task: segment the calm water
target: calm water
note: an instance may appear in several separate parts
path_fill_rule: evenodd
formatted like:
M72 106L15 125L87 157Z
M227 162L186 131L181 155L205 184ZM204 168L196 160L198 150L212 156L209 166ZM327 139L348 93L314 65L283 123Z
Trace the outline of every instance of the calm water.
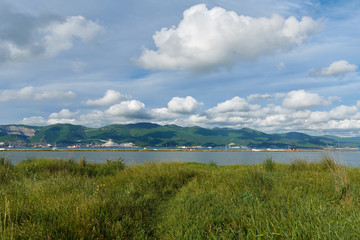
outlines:
M327 154L333 157L337 160L346 165L360 167L360 152L282 152L228 152L224 151L220 152L211 151L207 152L187 151L1 151L0 156L8 158L14 164L28 158L56 158L67 159L71 158L75 160L85 157L87 162L101 163L107 160L116 160L120 158L124 159L125 164L129 165L142 163L150 161L152 162L161 161L172 162L170 161L208 163L213 162L219 165L242 164L254 164L261 163L268 157L272 157L274 161L282 163L288 163L292 161L296 158L300 158L312 162L319 161L322 155Z

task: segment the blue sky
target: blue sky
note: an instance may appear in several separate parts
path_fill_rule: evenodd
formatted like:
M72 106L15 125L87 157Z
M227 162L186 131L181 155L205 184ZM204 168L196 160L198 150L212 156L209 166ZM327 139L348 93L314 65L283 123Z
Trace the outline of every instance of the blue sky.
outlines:
M267 132L284 132L297 131L315 135L332 134L342 136L360 136L360 78L359 73L360 55L360 3L354 0L346 1L297 0L203 1L174 1L154 0L114 1L79 0L69 1L43 0L0 0L0 124L47 125L57 123L69 123L95 127L118 123L151 122L161 124L174 124L182 126L223 127L239 128L248 127Z

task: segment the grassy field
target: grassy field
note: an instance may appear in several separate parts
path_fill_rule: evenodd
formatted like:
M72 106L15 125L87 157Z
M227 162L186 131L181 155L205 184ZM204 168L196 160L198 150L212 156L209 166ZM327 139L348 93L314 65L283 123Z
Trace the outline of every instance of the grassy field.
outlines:
M182 163L150 163L126 167L121 160L98 164L87 164L84 158L79 160L35 159L24 161L14 166L4 159L0 159L0 239L7 239L358 239L360 233L360 169L341 166L329 156L324 155L319 163L310 163L296 158L291 164L278 164L271 158L264 159L263 164L218 166L214 164Z

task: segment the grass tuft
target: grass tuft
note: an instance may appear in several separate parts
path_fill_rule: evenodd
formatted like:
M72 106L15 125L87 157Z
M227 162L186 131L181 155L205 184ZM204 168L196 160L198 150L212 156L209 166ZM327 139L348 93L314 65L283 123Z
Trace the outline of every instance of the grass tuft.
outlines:
M334 159L334 157L327 155L323 155L321 158L321 163L330 170L333 180L335 192L334 200L340 203L343 202L347 203L351 203L352 199L351 188L350 182L347 174L347 170L345 166L340 164L339 162Z
M273 172L275 169L275 163L272 157L270 156L271 157L267 157L263 163L265 171L269 172Z
M302 171L309 170L310 165L309 164L308 162L304 160L299 158L295 158L290 164L290 168L292 172L297 171Z
M80 167L85 167L87 163L86 162L86 158L83 156L79 159L78 164Z

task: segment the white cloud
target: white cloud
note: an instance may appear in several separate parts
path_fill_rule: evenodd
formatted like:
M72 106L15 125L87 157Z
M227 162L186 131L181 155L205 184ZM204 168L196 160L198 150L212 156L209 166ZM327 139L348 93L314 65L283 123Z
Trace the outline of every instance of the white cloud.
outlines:
M50 14L37 16L15 11L14 9L5 4L1 4L0 15L0 27L1 31L0 38L0 63L32 61L35 59L54 57L63 51L68 50L73 47L75 38L86 42L105 30L97 23L86 19L82 16L70 16L63 18L57 15Z
M47 125L58 124L76 124L78 123L76 119L48 119L47 124Z
M315 32L319 30L319 23L308 17L304 17L299 21L294 17L290 17L286 19L278 15L274 15L270 18L253 18L248 16L238 15L234 12L217 7L208 10L204 4L199 4L188 9L183 13L183 18L177 27L163 28L154 34L153 39L158 49L155 51L144 48L142 55L135 61L141 66L148 69L164 69L179 70L188 69L206 71L215 69L219 67L228 67L233 65L238 61L250 61L255 60L261 56L274 54L278 51L288 51L294 46L300 44L307 39Z
M170 100L168 104L168 109L173 112L183 114L188 114L196 112L198 109L202 104L200 103L192 97L191 96L187 96L186 98L175 97Z
M161 121L173 120L178 118L181 117L181 114L170 111L169 110L168 108L154 108L156 109L152 109L150 112L151 117L156 121Z
M47 121L47 124L51 125L52 124L62 123L63 124L67 123L72 124L77 124L78 122L77 117L79 113L78 111L76 112L72 112L68 109L62 109L60 112L56 113L51 113Z
M161 124L174 124L182 126L192 126L196 125L209 128L214 127L224 127L239 128L248 127L262 131L269 132L300 131L305 133L318 134L346 134L345 130L349 129L355 134L360 130L360 114L358 106L336 105L325 111L312 111L306 108L317 105L326 104L332 104L329 97L327 100L316 93L310 93L303 90L287 92L283 104L273 104L274 100L269 98L263 105L254 104L250 104L243 98L237 96L231 99L219 103L214 107L202 111L198 109L199 103L192 97L183 98L175 97L170 100L167 108L159 108L147 109L144 103L137 100L130 100L121 102L110 107L105 111L95 110L83 113L80 110L73 112L68 109L63 109L59 112L50 114L47 119L39 116L24 118L21 123L33 125L39 125L59 123L65 123L80 124L93 127L98 127L113 123L122 123L122 124L146 121Z
M118 104L112 106L104 112L109 116L119 117L126 118L134 118L143 119L148 118L148 114L146 113L145 104L137 100L133 100L129 101L124 101Z
M27 86L19 90L8 90L0 91L0 102L17 101L31 100L35 100L39 101L49 99L73 99L76 95L72 91L64 92L57 91L53 90L47 91L41 91L31 86Z
M91 39L96 35L104 30L100 25L92 21L86 19L82 16L71 16L60 22L53 22L44 28L39 30L46 36L43 39L46 51L46 55L51 57L56 55L60 52L72 48L74 38L78 38L84 41L87 41Z
M323 68L320 70L313 69L308 73L313 76L321 77L332 76L334 77L343 76L348 73L353 72L357 70L357 66L353 64L351 64L344 60L340 60L332 63L329 67Z
M283 101L283 106L287 108L293 108L298 109L311 107L321 105L327 105L331 104L331 101L326 99L315 93L306 92L305 90L301 89L302 90L297 90L289 92Z
M192 97L190 96L185 97L187 98L173 97L168 103L168 108L158 108L152 109L149 113L151 116L153 120L166 124L171 122L168 121L173 121L175 120L176 122L181 121L180 119L187 115L197 112L202 104ZM175 124L175 121L171 123Z
M104 112L98 110L94 110L89 113L80 115L79 120L79 124L91 127L100 127L105 123L105 119Z
M287 95L287 93L281 92L277 93L276 92L275 97L276 99L285 98Z
M34 95L35 91L34 87L30 86L26 87L25 87L19 90L5 90L1 92L0 96L0 100L1 102L5 102L15 100L20 100L31 99Z
M312 126L318 126L314 124L315 123L321 123L328 122L330 119L329 114L328 112L316 111L311 113L309 119L307 120L310 125L313 124L315 125Z
M22 124L34 126L43 125L47 124L47 122L43 117L39 116L31 116L33 117L23 118L23 120L19 122Z
M247 99L248 101L252 101L261 100L271 99L273 97L269 94L253 94L247 97Z
M34 99L37 100L54 99L74 99L76 95L74 92L70 91L66 92L52 91L46 91L42 92L39 92L34 94Z
M235 97L230 100L217 104L217 106L208 110L209 113L214 113L214 112L218 113L233 112L235 111L246 112L250 111L250 107L246 100L237 96L238 97Z
M72 112L68 109L63 109L58 113L51 113L49 116L50 119L72 119L78 115L78 112Z
M356 106L349 106L341 105L333 109L329 112L331 119L339 120L344 119L345 119L356 113L358 109L357 108Z
M115 103L116 102L127 100L131 97L121 94L121 93L114 90L107 90L103 98L98 99L94 100L88 100L84 103L87 105L92 106L107 106Z

